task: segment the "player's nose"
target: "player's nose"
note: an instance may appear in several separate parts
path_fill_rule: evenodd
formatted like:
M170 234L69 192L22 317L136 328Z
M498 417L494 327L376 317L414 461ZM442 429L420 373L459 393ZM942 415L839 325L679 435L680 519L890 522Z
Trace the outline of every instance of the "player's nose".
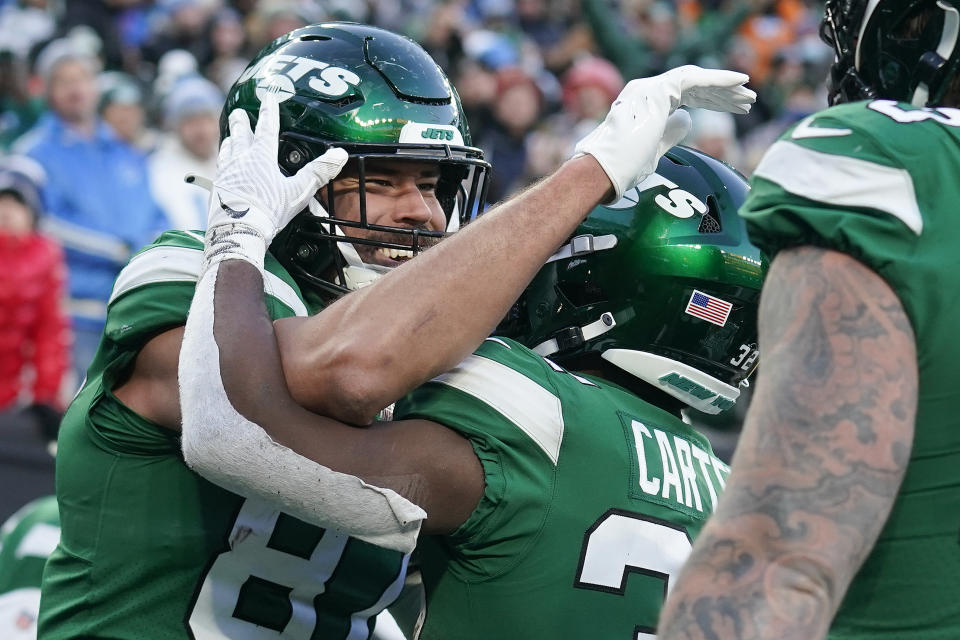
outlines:
M435 231L441 230L445 227L442 211L433 196L427 196L417 188L406 190L403 197L396 210L397 222L404 226L423 228Z

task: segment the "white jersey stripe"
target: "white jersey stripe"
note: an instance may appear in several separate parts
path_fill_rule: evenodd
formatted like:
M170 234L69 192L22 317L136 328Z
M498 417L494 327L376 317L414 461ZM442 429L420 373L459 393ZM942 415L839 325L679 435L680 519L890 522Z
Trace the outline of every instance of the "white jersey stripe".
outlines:
M561 402L557 396L522 374L505 365L477 355L471 355L452 370L433 380L460 390L477 398L496 410L532 439L556 466L563 436L564 426Z
M30 528L17 547L14 554L15 558L30 557L46 558L53 552L59 542L60 536L60 527L46 523L38 522Z
M194 282L198 280L203 261L203 252L199 249L185 247L157 246L136 255L120 273L115 283L110 299L110 303L127 292L144 285L163 282ZM264 287L265 291L285 304L299 316L308 316L307 309L292 287L273 273L265 272Z
M790 193L821 202L842 207L866 207L886 212L898 218L918 236L922 231L923 222L911 177L907 171L855 158L812 150L782 139L769 148L753 175L774 182Z

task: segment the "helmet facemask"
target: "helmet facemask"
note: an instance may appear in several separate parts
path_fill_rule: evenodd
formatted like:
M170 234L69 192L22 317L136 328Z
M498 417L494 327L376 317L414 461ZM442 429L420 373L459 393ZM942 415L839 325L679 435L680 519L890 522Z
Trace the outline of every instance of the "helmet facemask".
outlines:
M821 38L835 50L835 59L828 84L830 105L866 99L883 98L909 102L916 106L933 106L939 104L951 83L960 59L960 15L955 0L914 0L906 2L894 2L887 0L827 0L820 28Z
M369 25L330 22L300 28L272 42L256 56L228 93L220 130L226 136L227 114L240 107L256 122L261 94L269 89L280 96L280 137L278 165L290 176L333 146L345 149L349 157L347 168L359 181L359 203L349 200L349 216L337 210L333 186L328 186L276 237L269 250L292 275L306 296L319 295L322 303L370 282L390 267L369 263L369 245L402 253L384 257L384 264L394 264L427 248L483 211L488 169L481 150L471 146L469 130L456 92L438 65L421 46L403 36ZM445 229L432 221L430 229L408 228L417 221L407 220L397 226L383 226L377 210L370 211L370 163L414 161L438 166L440 175L435 194L446 219Z
M283 242L296 244L279 253L295 257L286 265L300 282L306 282L333 297L365 286L392 268L363 260L357 245L407 252L406 258L411 258L434 245L481 213L486 194L488 166L477 149L445 145L407 145L395 149L376 144L341 144L313 139L300 134L284 133L281 137L279 163L285 174L292 175L312 157L320 155L331 146L340 146L348 151L349 159L345 171L355 172L358 182L359 219L353 220L341 215L336 206L335 178L310 201L308 210L301 213L290 226L293 233L286 233ZM375 224L369 221L366 169L371 161L414 162L437 165L440 171L434 192L447 221L443 230ZM361 235L351 235L347 230L366 232ZM318 262L320 255L327 258Z

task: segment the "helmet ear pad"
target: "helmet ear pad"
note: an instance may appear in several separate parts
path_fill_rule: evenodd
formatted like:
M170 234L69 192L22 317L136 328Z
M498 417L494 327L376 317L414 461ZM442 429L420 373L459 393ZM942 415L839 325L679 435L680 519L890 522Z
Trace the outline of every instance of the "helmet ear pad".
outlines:
M335 273L338 268L338 258L342 259L336 247L336 241L329 238L321 219L315 216L308 210L304 210L293 219L284 229L279 232L271 244L269 250L293 278L304 292L312 291L320 295L321 300L329 301L347 292L345 288L338 285Z

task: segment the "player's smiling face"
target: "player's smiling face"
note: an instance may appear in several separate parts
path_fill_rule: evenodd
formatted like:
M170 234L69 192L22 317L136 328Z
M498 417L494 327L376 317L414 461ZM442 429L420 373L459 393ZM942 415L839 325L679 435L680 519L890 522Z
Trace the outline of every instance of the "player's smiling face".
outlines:
M365 167L365 191L367 224L433 231L443 231L446 227L446 218L436 193L440 172L434 163L397 160L367 160ZM334 182L334 214L336 218L360 221L360 184L355 164L350 163ZM408 250L389 249L357 243L353 245L364 263L393 267L412 257L412 252ZM341 227L345 235L384 242L410 244L409 236L365 229ZM438 239L425 237L420 246L431 246Z

